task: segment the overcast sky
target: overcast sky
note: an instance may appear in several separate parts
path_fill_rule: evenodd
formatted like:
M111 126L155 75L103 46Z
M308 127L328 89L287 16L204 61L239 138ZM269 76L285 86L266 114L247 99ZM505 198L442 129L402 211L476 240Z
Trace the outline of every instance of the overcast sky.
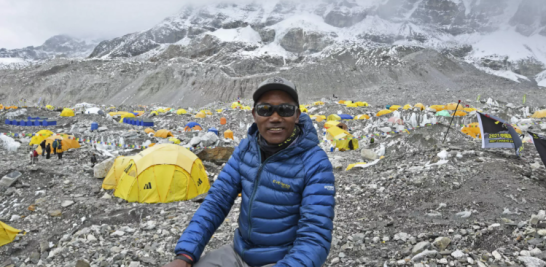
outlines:
M20 48L28 46L39 46L49 37L60 34L66 34L82 38L111 38L137 31L141 31L150 28L167 17L176 14L189 0L0 0L0 48ZM195 2L204 2L200 0Z

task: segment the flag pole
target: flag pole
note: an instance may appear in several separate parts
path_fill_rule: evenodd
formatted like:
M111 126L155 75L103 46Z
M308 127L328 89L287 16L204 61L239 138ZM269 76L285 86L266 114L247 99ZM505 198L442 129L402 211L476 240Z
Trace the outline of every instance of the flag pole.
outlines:
M459 103L460 105L461 100L459 100L456 108L452 117L452 118L450 122L450 124L447 130L442 143L444 143L446 139L447 135L448 134L454 118L456 113L458 109Z

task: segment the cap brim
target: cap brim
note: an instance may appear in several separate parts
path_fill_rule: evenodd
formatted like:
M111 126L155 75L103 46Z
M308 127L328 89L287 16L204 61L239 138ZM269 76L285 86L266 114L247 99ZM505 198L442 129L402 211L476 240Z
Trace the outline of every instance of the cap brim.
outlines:
M299 104L298 96L294 89L289 86L282 84L271 83L263 86L259 88L254 92L253 97L254 102L257 103L261 96L267 92L277 90L285 92L290 95L293 100L298 104Z

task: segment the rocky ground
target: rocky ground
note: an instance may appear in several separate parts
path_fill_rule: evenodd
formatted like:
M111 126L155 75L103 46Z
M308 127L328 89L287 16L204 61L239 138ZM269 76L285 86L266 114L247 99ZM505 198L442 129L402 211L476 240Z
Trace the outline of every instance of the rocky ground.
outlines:
M532 144L526 143L522 158L518 159L511 150L482 150L480 142L461 133L458 126L451 130L445 143L441 142L450 122L446 119L438 119L438 124L417 128L409 134L399 134L376 137L373 145L365 138L360 140L360 150L327 152L335 169L337 196L332 248L325 266L537 266L546 266L546 170ZM0 247L0 266L160 266L172 260L174 246L200 204L192 201L158 204L129 203L113 196L112 192L101 189L102 179L95 178L89 160L91 153L98 153L100 162L113 156L136 154L137 150L81 143L82 148L66 152L62 160L40 158L36 165L29 165L27 140L15 139L23 144L17 151L11 152L0 146L0 177L17 170L23 174L11 187L2 189L0 196L0 220L28 233L17 237L13 243ZM29 108L26 113L33 116L45 116L58 119L58 126L49 129L57 133L66 132L82 139L89 138L111 142L142 145L146 141L162 143L167 141L147 136L142 130L99 115L78 115L70 118L58 118L59 113ZM201 119L170 114L154 117L155 129L168 128L186 146L196 134L180 132L188 121L198 121L205 129L216 127L221 133L230 128L235 134L235 141L218 140L218 147L234 147L242 137L253 119L248 111L228 110L218 115L213 108L214 115ZM207 247L207 251L231 242L239 213L239 198L225 221L216 232ZM397 127L381 117L370 120L346 122L354 135L359 136ZM339 111L353 115L376 112L380 107L348 109L336 103L310 109L309 114L331 114ZM478 107L509 120L513 117L522 118L521 107L476 103ZM222 167L223 161L203 159L212 183ZM0 125L0 133L22 132L25 128ZM100 132L88 132L91 121L97 121L102 128ZM348 164L368 161L364 168L358 167L345 171ZM459 125L476 121L474 116L455 120ZM530 129L540 133L546 127L534 124ZM228 104L212 103L211 108L227 107ZM222 116L228 119L228 125L220 125L219 120ZM420 124L424 119L424 112L416 112ZM139 110L135 107L117 107L125 111ZM329 143L323 142L320 146L329 151ZM403 112L402 117L409 117L413 112ZM194 153L204 150L196 144ZM376 155L385 154L383 159L375 160ZM323 122L316 124L321 134ZM413 128L406 119L405 128Z

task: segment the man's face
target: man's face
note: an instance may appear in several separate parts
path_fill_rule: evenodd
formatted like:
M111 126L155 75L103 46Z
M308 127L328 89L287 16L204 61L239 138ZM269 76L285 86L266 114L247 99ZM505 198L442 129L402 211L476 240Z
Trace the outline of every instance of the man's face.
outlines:
M301 113L298 106L298 109L292 117L282 117L275 111L270 117L263 117L257 114L253 108L252 114L262 137L270 144L279 144L285 141L294 132L295 124L299 122L299 117ZM262 104L266 103L272 105L289 104L296 105L295 101L286 93L282 91L275 90L264 93L258 101L257 104Z

